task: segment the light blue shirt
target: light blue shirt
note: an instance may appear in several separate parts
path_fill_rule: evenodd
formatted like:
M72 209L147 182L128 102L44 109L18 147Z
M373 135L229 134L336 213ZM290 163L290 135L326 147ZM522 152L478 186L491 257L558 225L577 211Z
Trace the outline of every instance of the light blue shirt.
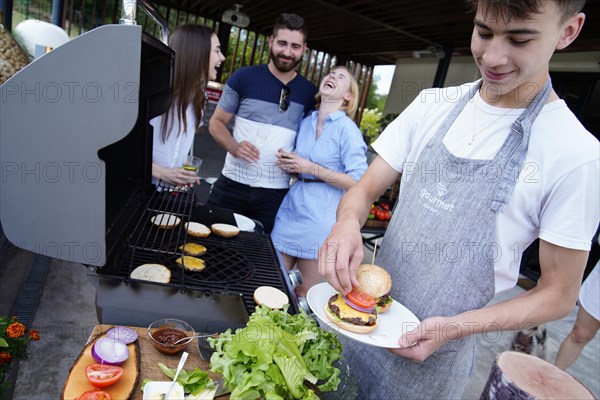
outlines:
M336 219L336 210L345 191L323 182L306 182L298 181L290 188L279 209L271 236L276 249L291 256L308 259L317 259L319 248L326 238ZM360 131L354 122L341 110L329 115L325 121L320 137L316 139L316 129L319 111L315 111L301 122L296 141L296 153L300 156L333 171L347 174L355 180L359 180L367 168L366 152L367 148ZM314 175L303 175L307 179L315 179Z

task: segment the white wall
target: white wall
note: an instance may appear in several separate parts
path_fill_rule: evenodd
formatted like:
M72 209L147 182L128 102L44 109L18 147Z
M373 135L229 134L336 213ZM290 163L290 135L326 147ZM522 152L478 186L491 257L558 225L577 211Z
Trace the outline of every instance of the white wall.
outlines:
M395 71L384 111L384 115L391 113L401 113L422 89L431 88L439 60L433 59L420 59L406 58L397 60ZM576 53L559 53L554 55L550 63L550 70L555 71L586 72L600 72L600 52L578 52ZM452 86L475 80L480 77L479 71L475 65L471 56L453 57L446 77L445 86Z

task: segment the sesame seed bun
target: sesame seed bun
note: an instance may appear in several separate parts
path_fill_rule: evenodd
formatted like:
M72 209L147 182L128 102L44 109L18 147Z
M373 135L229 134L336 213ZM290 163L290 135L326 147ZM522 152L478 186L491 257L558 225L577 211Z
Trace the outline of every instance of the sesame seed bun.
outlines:
M369 264L361 264L357 272L357 280L359 284L358 289L364 293L376 299L390 292L392 283L391 277L387 271L377 265Z

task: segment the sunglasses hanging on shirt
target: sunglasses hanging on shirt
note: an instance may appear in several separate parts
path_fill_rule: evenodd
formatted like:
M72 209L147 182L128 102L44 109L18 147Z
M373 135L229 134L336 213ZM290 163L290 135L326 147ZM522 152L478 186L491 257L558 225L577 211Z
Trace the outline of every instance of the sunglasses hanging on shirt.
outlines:
M289 98L288 98L291 92L290 88L286 86L283 86L281 90L280 98L279 103L279 112L286 112L289 107L290 103Z

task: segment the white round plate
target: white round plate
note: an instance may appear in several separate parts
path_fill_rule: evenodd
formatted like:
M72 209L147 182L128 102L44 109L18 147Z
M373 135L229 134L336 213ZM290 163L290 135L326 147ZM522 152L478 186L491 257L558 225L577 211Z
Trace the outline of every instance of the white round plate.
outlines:
M242 231L253 232L255 228L256 225L254 221L247 217L239 214L234 213L234 217L236 222L237 227Z
M329 320L325 313L324 308L332 295L339 293L325 281L310 288L307 294L306 298L311 309L317 316L321 322L329 326L336 332L345 336L363 343L379 347L390 348L399 348L398 340L403 334L412 330L420 323L419 319L409 310L405 306L394 300L392 306L389 311L378 316L378 327L373 331L369 333L363 334L347 331L339 327Z

